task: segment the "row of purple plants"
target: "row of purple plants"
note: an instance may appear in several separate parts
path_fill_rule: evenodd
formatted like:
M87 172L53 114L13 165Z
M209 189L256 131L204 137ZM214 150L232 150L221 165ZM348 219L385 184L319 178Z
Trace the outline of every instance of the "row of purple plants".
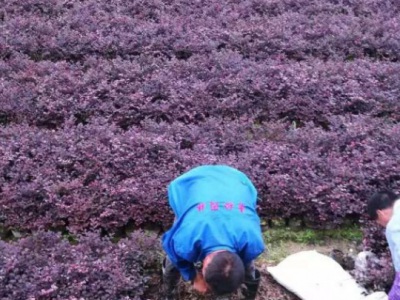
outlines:
M400 21L398 17L400 6L395 0L348 0L344 1L330 0L299 1L293 0L253 0L247 1L231 0L223 3L213 0L202 1L172 0L129 1L125 0L101 1L28 0L23 3L15 0L4 3L0 9L0 20L2 28L0 35L0 56L7 58L15 51L25 53L35 60L66 60L76 61L88 56L97 55L112 58L119 56L128 58L148 53L168 59L174 58L186 60L195 54L206 54L226 50L233 50L248 58L255 60L263 60L272 56L283 55L295 60L301 60L310 57L325 59L337 58L349 60L360 57L398 61L400 54Z
M240 119L230 122L223 122L219 119L209 119L201 125L189 125L145 122L142 127L123 130L104 119L97 119L91 124L74 126L73 122L57 130L46 130L26 125L11 125L2 129L0 134L1 220L6 227L27 230L43 229L61 226L69 226L71 230L78 232L91 228L100 228L112 231L130 222L138 226L148 223L158 224L166 228L171 224L172 216L167 204L166 185L181 173L201 164L227 164L238 168L248 174L258 187L260 214L264 217L302 218L310 224L328 227L341 224L347 219L357 220L363 215L366 200L377 187L386 186L398 189L399 185L400 125L387 121L377 121L363 116L328 117L332 127L329 131L307 124L301 128L274 123L258 125L247 119Z
M160 262L157 243L154 239L141 232L136 232L128 239L121 240L118 244L114 244L108 239L99 237L98 233L85 234L79 238L79 243L71 244L56 233L46 233L40 232L16 242L8 243L0 241L0 299L40 299L44 300L57 299L93 299L106 300L110 299L123 300L129 300L150 299L144 296L154 287L153 276Z
M245 116L259 123L274 121L297 122L299 126L307 122L312 122L318 127L330 129L329 117L343 115L362 115L396 121L400 120L400 109L398 99L400 80L400 63L378 62L367 60L356 60L351 62L333 61L326 62L316 59L299 62L269 59L259 62L246 59L236 52L227 51L211 56L194 56L188 61L171 60L165 61L152 57L144 56L132 61L91 57L79 64L46 61L34 62L24 55L16 54L8 60L0 61L0 124L24 123L46 129L56 129L71 119L77 124L86 124L96 117L102 117L124 129L141 125L146 118L158 122L200 124L210 117L217 117L229 121Z

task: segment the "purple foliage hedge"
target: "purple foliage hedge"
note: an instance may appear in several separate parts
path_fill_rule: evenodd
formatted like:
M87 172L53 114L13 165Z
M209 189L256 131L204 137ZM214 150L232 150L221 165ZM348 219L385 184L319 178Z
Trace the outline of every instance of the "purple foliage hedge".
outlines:
M6 300L11 299L108 299L133 300L146 299L142 296L147 291L151 273L159 263L157 242L152 238L146 236L140 232L134 233L131 238L121 241L117 244L113 244L109 240L99 238L97 234L87 234L81 237L78 244L72 245L58 234L42 232L14 243L7 243L0 241L0 298Z
M201 125L189 125L145 122L141 128L135 127L125 131L103 119L97 119L91 124L75 126L71 123L57 130L46 130L26 125L11 125L3 128L0 138L2 181L1 200L2 220L6 227L29 230L59 226L68 226L75 231L92 228L101 228L111 231L132 221L137 225L152 223L168 226L172 218L166 201L166 185L176 176L188 169L203 163L222 163L232 165L246 172L254 181L260 193L260 214L265 217L300 217L311 223L320 224L325 227L341 223L348 218L356 218L363 213L365 199L369 196L369 191L383 185L398 188L400 125L358 116L346 118L328 118L333 127L328 131L308 124L298 130L274 123L255 125L251 120L243 119L227 123L217 119L209 119Z
M97 228L112 232L128 224L139 226L151 223L168 227L172 219L166 200L166 185L175 177L198 164L223 163L239 168L251 177L260 192L260 214L264 217L302 218L311 225L329 227L362 217L366 198L380 186L399 190L400 114L399 100L400 72L400 3L394 0L282 0L218 1L151 0L145 1L107 0L23 0L0 1L0 227L28 230L66 227L75 233ZM366 239L371 248L384 249L377 234L367 233Z
M377 290L389 292L394 280L395 272L391 257L389 251L387 251L388 246L385 237L383 228L369 221L362 220L362 223L364 236L363 243L364 249L367 251L372 252L377 255L368 256L364 264L357 263L353 274L358 282L367 288L373 290Z
M23 3L15 0L4 2L1 9L2 30L0 34L1 56L6 57L12 56L13 51L27 54L34 60L79 60L91 55L96 55L111 58L118 56L127 57L136 57L145 53L170 59L174 57L180 59L187 59L194 54L208 54L218 51L233 50L250 59L262 60L271 56L282 55L299 61L308 57L351 59L358 57L365 57L395 61L399 60L400 22L398 17L400 6L395 0L348 0L344 1L328 0L301 1L291 0L258 0L244 1L234 0L221 3L213 0L199 1L182 0L174 1L170 0L130 1L125 0L99 1L28 0Z
M111 60L91 56L80 64L45 61L36 62L23 55L16 55L8 60L0 61L1 82L0 99L0 124L27 123L44 129L57 129L69 120L79 124L89 124L93 118L102 117L124 129L141 125L145 119L171 123L200 124L210 117L217 117L228 121L244 116L250 117L256 122L274 121L297 122L301 124L312 122L318 127L328 129L331 125L327 117L347 114L364 115L396 121L400 120L398 97L398 88L400 81L400 64L357 59L351 62L335 61L325 62L316 58L301 62L285 59L266 59L261 62L245 59L240 54L230 51L207 56L195 55L187 61L173 59L166 62L158 58L144 56L132 61L119 58Z

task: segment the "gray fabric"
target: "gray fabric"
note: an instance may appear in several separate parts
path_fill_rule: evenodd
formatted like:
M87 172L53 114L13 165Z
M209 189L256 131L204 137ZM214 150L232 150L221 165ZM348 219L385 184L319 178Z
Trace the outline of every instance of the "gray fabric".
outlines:
M177 297L175 297L176 292L176 288L180 278L180 274L178 270L174 267L170 260L166 257L163 262L162 266L163 278L163 285L162 289L165 297L164 299L167 300L173 300Z
M242 291L244 296L246 300L252 300L256 299L256 297L258 290L260 282L261 277L259 276L261 275L259 271L255 268L251 278L249 277L246 278L244 283L246 287L246 289Z
M245 271L245 281L250 280L254 280L256 276L256 268L254 262L252 260L250 264L246 266Z
M276 267L268 267L267 270L273 276L276 281L295 294L301 299L306 300L336 300L340 299L351 300L355 300L380 299L382 293L371 296L365 297L365 289L358 284L351 275L347 272L335 261L328 256L319 253L315 251L305 251L290 255Z
M163 275L166 276L175 276L176 274L180 275L178 270L177 269L172 263L170 259L166 256L163 263Z

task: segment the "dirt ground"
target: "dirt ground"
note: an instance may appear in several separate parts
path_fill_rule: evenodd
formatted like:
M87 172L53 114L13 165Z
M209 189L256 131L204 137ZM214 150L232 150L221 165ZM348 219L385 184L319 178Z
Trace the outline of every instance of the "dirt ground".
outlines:
M290 241L280 243L276 243L269 245L269 249L268 253L261 256L259 260L263 263L270 265L275 265L277 264L289 255L303 251L314 250L326 255L329 255L332 250L335 249L341 250L342 252L347 254L352 251L356 253L360 252L362 248L356 243L340 240L328 240L318 245L314 245L298 243Z
M257 261L257 265L262 274L262 279L259 290L257 300L300 300L300 299L285 289L274 280L271 275L268 275L267 266L276 265L286 257L291 254L308 250L315 250L321 253L328 255L332 249L339 249L345 253L348 253L350 249L356 247L353 243L346 241L331 240L319 245L313 245L297 243L290 241L279 243L280 244L269 245L269 253L261 256ZM179 286L179 300L213 300L213 298L201 296L195 293L189 284L181 282ZM161 278L157 276L153 278L151 285L152 287L150 292L146 299L149 300L158 300L162 299L160 292L161 282ZM231 300L236 300L241 299L239 294L231 297Z
M277 283L274 280L268 273L265 269L261 269L262 275L262 280L260 286L258 295L257 300L299 300L299 298L295 296L286 290ZM195 295L195 293L191 291L191 287L187 286L184 283L180 288L180 300L206 300L213 299L210 297L204 297ZM238 295L232 296L230 300L235 300L242 299L239 293Z
M257 300L300 300L300 299L288 291L275 281L271 275L267 272L267 266L274 266L290 255L302 251L315 250L328 256L333 249L338 249L345 253L349 253L351 248L352 250L357 252L359 246L357 243L344 240L331 239L327 239L317 244L298 243L291 241L281 241L268 244L268 252L267 252L259 257L256 263L262 275L261 281L258 293ZM178 300L214 300L214 298L201 296L197 294L192 289L191 285L187 283L181 282L178 288ZM156 274L151 280L149 292L143 299L150 300L163 300L160 285L161 287L161 274ZM237 300L241 299L240 294L232 296L230 300Z
M268 273L265 267L261 267L260 270L262 274L262 280L260 286L258 295L257 300L301 300L289 292L282 287L277 283L274 280ZM181 282L179 286L179 300L214 300L214 298L202 296L195 293L192 289L190 285L185 283ZM160 292L161 282L160 277L156 276L158 277L152 279L152 289L151 295L147 296L146 300L161 300L162 296ZM235 300L242 299L239 294L231 297L230 300Z

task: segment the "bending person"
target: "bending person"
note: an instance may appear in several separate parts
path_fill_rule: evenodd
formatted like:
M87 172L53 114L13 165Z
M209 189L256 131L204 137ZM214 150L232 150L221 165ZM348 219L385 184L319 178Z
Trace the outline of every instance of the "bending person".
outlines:
M259 284L260 274L254 265L254 260L265 250L261 231L260 220L256 212L257 192L249 178L241 172L228 166L202 166L193 169L177 178L169 185L168 190L169 203L175 215L175 221L171 229L164 234L162 241L163 247L167 255L163 263L163 282L166 299L175 299L176 286L181 275L185 281L192 281L194 289L203 294L209 292L219 296L234 293L243 283L246 285L245 296L248 300L255 299ZM201 267L195 267L200 262Z

